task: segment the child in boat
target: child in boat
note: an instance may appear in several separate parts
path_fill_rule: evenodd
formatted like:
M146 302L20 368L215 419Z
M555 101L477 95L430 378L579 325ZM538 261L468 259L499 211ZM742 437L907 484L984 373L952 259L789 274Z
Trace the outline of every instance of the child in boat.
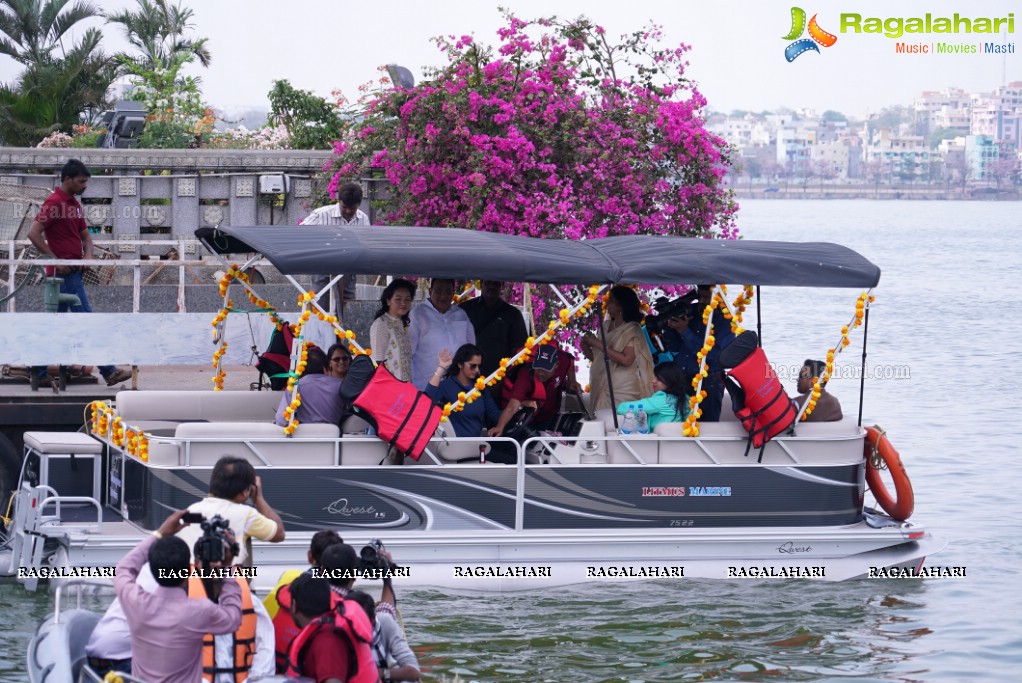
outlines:
M624 416L631 406L637 412L640 403L648 417L649 428L651 432L658 424L684 421L689 412L688 397L691 392L691 383L681 368L676 363L661 363L654 368L653 386L655 390L654 395L633 401L629 400L618 404L617 413Z

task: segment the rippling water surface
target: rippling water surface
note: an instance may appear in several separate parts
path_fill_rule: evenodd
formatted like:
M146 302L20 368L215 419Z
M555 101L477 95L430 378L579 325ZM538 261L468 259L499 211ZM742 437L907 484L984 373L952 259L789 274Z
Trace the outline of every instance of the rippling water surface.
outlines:
M837 242L859 250L884 271L870 317L867 366L876 377L866 382L864 423L885 426L901 453L916 491L915 521L950 542L928 565L965 566L967 578L819 583L808 581L696 581L607 584L513 595L465 595L424 591L399 594L406 630L426 672L467 681L1019 681L1022 662L1019 501L1022 310L1017 272L1022 264L1022 208L1017 203L820 201L743 203L739 221L745 238ZM764 346L775 364L798 366L806 357L822 357L850 318L858 291L771 289L762 292ZM48 596L26 594L18 587L0 586L0 680L24 681L24 653L35 623L50 609ZM855 413L858 379L835 379L829 388L842 399L846 413ZM862 356L859 332L838 365L858 365Z

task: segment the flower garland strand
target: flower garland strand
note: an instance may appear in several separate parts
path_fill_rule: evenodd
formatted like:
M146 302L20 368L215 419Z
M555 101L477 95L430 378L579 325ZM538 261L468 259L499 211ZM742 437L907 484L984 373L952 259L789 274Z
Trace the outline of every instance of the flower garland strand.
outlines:
M122 419L110 405L103 401L94 401L89 404L91 412L90 420L92 433L102 438L109 437L114 446L123 447L129 454L137 457L144 462L149 462L149 436L139 427L125 426Z
M752 301L755 290L752 285L745 285L742 292L734 301L731 305L730 310L726 305L723 313L725 318L731 322L731 329L733 333L737 335L743 333L744 329L741 325L744 313L746 308Z
M699 427L698 420L702 413L699 405L707 397L707 392L702 389L702 382L708 375L708 356L715 344L715 338L711 333L710 320L714 311L722 305L727 309L727 305L724 301L719 288L715 287L712 299L703 310L702 318L705 329L704 345L696 354L699 370L693 379L692 383L695 393L689 400L690 411L683 425L683 435L690 437L695 437L699 435Z
M869 305L875 301L875 296L866 291L862 293L857 299L855 306L855 312L850 322L841 328L841 335L837 344L828 350L826 356L826 366L822 376L813 378L813 386L809 400L799 419L804 422L813 412L822 393L822 388L829 380L833 373L834 367L834 362L836 355L844 350L850 343L849 333L863 324L865 312Z
M478 377L470 392L459 392L456 402L446 404L442 410L441 421L447 421L452 413L461 411L469 404L481 396L485 388L503 380L509 368L527 362L531 357L534 348L554 339L557 330L567 325L572 318L581 318L587 314L595 304L602 290L606 289L606 285L594 285L589 287L586 298L572 308L561 308L556 319L549 322L547 330L535 337L528 337L523 348L513 355L500 360L498 368L488 377Z

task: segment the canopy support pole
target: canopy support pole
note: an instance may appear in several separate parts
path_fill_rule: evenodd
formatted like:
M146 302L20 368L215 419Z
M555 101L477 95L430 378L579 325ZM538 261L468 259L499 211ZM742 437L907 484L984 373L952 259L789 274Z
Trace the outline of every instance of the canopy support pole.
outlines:
M862 360L860 376L860 388L858 412L858 427L862 426L863 407L864 397L864 389L866 373L867 346L868 332L869 308L868 302L865 307L864 318L863 343L862 354Z
M757 324L757 334L759 341L759 346L763 347L762 326L761 303L761 288L757 284L756 289Z
M617 403L614 394L610 363L608 349L602 317L602 306L594 306L596 312L599 334L604 350L603 354L604 363L614 425L615 430L619 429L617 413Z

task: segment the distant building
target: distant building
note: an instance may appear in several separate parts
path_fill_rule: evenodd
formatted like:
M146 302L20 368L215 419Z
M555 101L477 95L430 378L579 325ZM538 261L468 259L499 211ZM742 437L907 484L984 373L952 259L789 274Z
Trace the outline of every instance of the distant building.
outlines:
M930 174L930 150L926 140L922 136L906 135L894 135L882 129L872 142L865 149L865 162L881 162L886 169L888 177L904 180L925 180Z

